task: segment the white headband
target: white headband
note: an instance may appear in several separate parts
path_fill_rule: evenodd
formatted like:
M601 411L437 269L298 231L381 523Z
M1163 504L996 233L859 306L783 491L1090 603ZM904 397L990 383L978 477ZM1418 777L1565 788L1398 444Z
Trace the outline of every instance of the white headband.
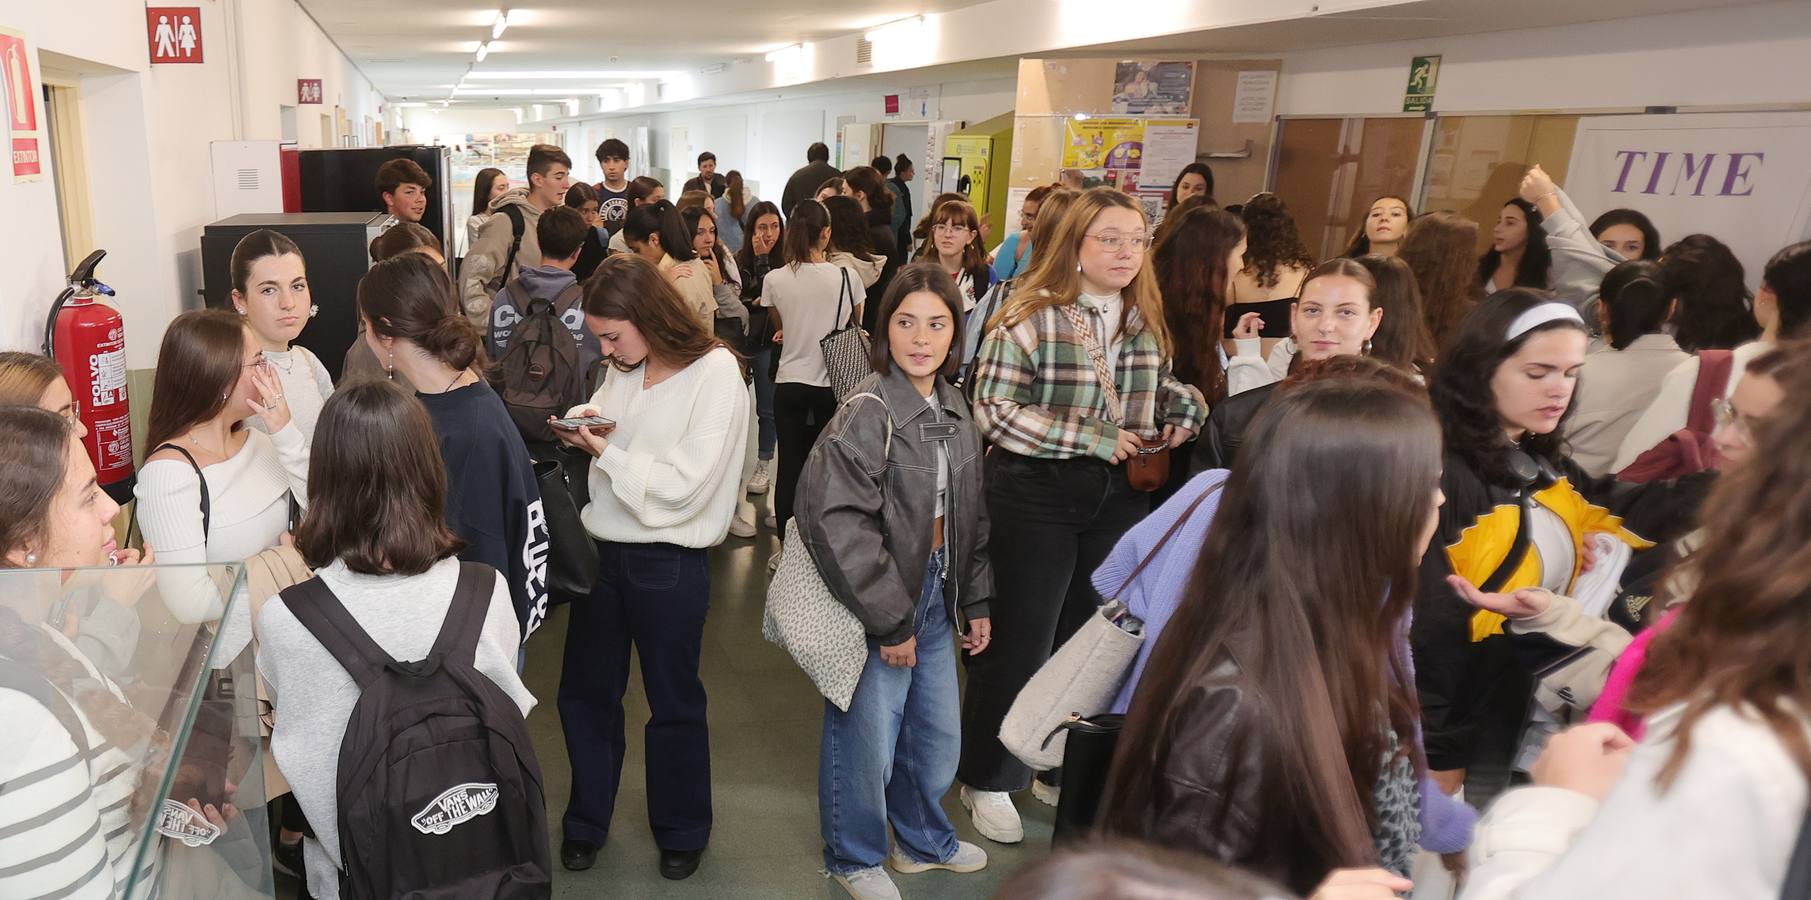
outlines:
M1516 318L1510 326L1505 338L1506 342L1512 342L1536 328L1555 321L1571 321L1583 325L1584 321L1578 312L1571 306L1565 303L1548 301L1530 308Z

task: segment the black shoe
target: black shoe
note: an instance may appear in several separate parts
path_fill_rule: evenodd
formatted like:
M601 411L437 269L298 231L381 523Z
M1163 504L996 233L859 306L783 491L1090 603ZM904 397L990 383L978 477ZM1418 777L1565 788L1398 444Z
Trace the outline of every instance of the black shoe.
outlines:
M700 848L693 850L676 850L660 849L659 872L665 878L671 880L682 880L687 878L697 870L704 849Z
M273 846L273 858L276 872L305 881L305 870L301 840L292 843L276 842Z
M594 865L600 846L587 842L569 839L563 841L560 854L562 865L567 869L573 871L581 871L590 869Z

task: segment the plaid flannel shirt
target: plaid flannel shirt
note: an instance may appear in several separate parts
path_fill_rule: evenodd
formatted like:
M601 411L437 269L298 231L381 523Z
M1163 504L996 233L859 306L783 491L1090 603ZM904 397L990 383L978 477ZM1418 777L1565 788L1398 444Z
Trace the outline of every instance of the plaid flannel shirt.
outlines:
M987 335L977 356L973 402L977 425L993 444L1019 455L1056 459L1086 457L1110 460L1116 448L1117 425L1146 435L1158 432L1162 423L1199 433L1208 413L1205 399L1197 389L1176 380L1154 337L1142 327L1136 310L1129 319L1114 366L1114 376L1124 409L1124 423L1113 423L1108 416L1106 400L1082 339L1059 308L1045 308L1011 328L998 327Z

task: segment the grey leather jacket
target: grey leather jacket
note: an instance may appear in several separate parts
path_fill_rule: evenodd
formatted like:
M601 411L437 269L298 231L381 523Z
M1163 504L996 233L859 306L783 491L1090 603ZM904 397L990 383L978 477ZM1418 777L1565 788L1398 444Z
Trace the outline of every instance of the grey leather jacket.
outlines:
M982 485L980 438L962 394L939 377L936 383L936 411L895 366L888 374L868 377L838 410L807 459L794 502L800 535L831 592L859 618L869 635L884 646L894 646L914 636L916 607L931 551L937 494L937 448L946 446L950 457L944 533L949 554L945 601L950 620L965 631L967 619L986 617L994 588L988 554L988 522Z

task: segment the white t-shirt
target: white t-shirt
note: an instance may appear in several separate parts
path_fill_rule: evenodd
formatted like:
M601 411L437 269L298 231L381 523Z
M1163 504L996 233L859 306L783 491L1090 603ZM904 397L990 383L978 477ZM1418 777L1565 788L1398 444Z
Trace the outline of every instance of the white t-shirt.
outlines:
M853 315L852 303L860 303L863 295L853 276L844 268L828 263L805 263L797 266L785 265L766 274L760 304L779 310L783 335L777 383L797 383L827 387L829 383L819 342Z
M938 452L937 483L937 494L935 508L935 517L939 519L945 517L947 504L946 500L949 486L949 465L947 443L939 441L937 445ZM932 395L924 398L931 411L933 421L940 421L941 409L937 396L934 392Z

